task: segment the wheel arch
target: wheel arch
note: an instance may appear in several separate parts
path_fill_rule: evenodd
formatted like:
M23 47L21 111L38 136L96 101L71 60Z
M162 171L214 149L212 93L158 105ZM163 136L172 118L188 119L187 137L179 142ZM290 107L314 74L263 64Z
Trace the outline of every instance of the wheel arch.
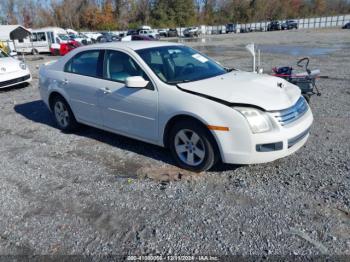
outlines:
M51 111L53 111L53 102L56 97L60 97L64 99L70 107L71 109L71 107L68 102L68 100L64 95L59 92L55 90L54 90L49 94L48 99L48 104Z
M188 114L179 114L170 118L167 122L163 131L163 143L166 148L169 148L169 142L170 133L175 124L179 121L190 120L197 122L200 125L207 131L212 140L214 144L215 145L213 145L216 151L219 155L221 161L221 152L218 141L216 137L208 128L208 124L203 120L198 117Z

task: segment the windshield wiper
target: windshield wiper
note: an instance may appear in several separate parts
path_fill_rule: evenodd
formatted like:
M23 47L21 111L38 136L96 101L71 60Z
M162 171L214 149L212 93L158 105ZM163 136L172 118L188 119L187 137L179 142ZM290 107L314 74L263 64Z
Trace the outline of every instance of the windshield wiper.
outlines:
M193 81L194 80L190 80L186 79L186 80L171 81L167 81L167 84L174 84L185 83Z
M236 71L236 69L234 68L226 68L224 69L228 72Z

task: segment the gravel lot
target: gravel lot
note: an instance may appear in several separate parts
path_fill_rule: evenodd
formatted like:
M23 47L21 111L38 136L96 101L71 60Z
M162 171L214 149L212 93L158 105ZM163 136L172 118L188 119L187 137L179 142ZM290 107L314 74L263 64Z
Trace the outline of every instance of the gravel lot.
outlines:
M292 156L271 163L247 166L219 165L210 172L195 175L175 168L169 152L161 148L85 126L76 134L64 134L57 129L48 110L40 100L37 87L38 79L36 65L53 58L43 55L43 60L31 61L33 57L27 57L34 79L29 87L0 91L0 254L87 254L91 255L134 254L190 254L221 255L225 254L248 255L350 255L350 52L350 37L349 30L322 30L256 33L217 36L187 42L226 65L249 70L251 60L243 45L254 42L263 46L262 58L265 71L276 65L282 66L292 64L304 53L319 47L311 58L311 68L318 66L323 74L330 78L317 81L322 97L312 97L312 105L315 121L310 138L306 146ZM277 43L297 52L278 53L274 47ZM323 50L324 54L318 55L317 50Z

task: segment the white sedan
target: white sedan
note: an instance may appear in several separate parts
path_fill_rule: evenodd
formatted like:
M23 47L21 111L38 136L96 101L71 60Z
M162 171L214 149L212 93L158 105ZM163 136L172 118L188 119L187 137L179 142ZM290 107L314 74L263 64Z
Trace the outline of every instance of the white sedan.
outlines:
M72 130L82 123L161 146L168 147L179 166L194 171L209 170L219 159L225 163L244 164L263 163L287 156L301 148L307 140L313 120L312 112L302 96L299 88L282 79L271 76L228 69L193 49L181 44L158 42L143 42L124 42L100 44L76 49L52 64L42 66L39 73L40 77L39 86L42 99L53 113L59 128L66 131Z
M22 62L10 56L4 52L0 49L0 89L9 87L17 85L24 83L28 83L32 80L31 75L29 70L25 63Z

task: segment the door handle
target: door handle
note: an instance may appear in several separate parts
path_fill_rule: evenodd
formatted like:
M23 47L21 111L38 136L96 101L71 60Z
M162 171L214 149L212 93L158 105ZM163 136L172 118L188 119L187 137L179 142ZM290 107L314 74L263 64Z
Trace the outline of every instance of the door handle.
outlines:
M112 91L110 88L106 87L101 89L103 92L103 93L108 94L106 93L111 93Z

